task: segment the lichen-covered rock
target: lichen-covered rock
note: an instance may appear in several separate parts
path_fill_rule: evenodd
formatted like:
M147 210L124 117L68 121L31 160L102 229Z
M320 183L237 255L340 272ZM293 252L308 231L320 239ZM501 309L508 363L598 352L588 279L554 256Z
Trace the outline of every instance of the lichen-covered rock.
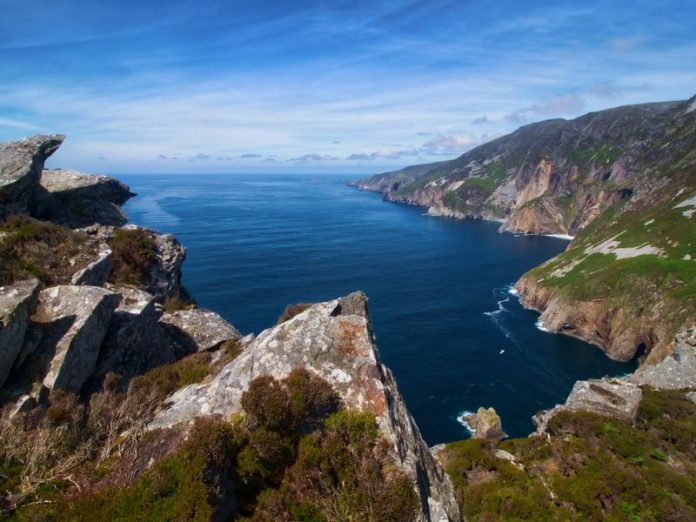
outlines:
M558 405L533 417L534 421L538 428L537 433L545 433L550 419L561 411L585 411L629 421L634 421L643 395L642 389L638 386L625 380L604 378L576 382L569 396L563 405Z
M197 416L220 414L227 417L241 410L241 397L252 379L262 375L270 375L279 379L285 377L295 368L304 368L326 379L339 394L346 408L374 412L384 437L392 444L394 461L413 480L420 499L423 520L460 520L460 514L451 484L441 468L434 460L401 396L391 373L380 361L369 319L364 294L356 293L345 298L317 304L283 323L263 332L255 339L209 383L192 385L177 392L167 400L169 406L157 415L150 428L164 428L183 423L189 423Z
M50 390L56 389L78 391L91 375L96 365L103 339L107 331L111 318L120 298L118 294L100 287L63 285L49 288L40 292L37 309L32 318L32 328L41 332L40 338L34 355L43 363L45 371L42 378L43 385Z
M163 300L184 295L181 283L181 269L186 257L186 250L180 242L171 234L158 234L156 233L154 237L155 241L155 252L157 257L157 261L153 267L147 289L151 293Z
M103 377L109 372L119 374L126 380L143 373L154 367L175 362L176 356L174 348L167 343L161 342L161 332L158 325L159 313L156 308L154 296L140 289L130 287L110 286L108 289L120 295L120 301L114 312L102 344L97 363L90 382L95 389L100 387Z
M0 287L0 388L5 383L20 352L23 344L30 317L34 311L39 293L39 281L34 279L17 282L11 285Z
M18 141L0 144L0 221L4 220L10 214L18 213L33 214L36 209L41 191L39 181L45 160L58 148L64 139L63 135L40 135Z
M465 415L464 418L473 433L473 438L478 439L500 439L506 436L502 428L501 420L494 408L488 408L480 407L476 414Z
M202 309L176 311L171 313L165 312L160 319L160 323L171 343L177 345L179 353L189 353L210 350L216 348L226 340L242 338L240 332L215 312Z
M40 182L45 191L41 202L40 217L73 228L83 227L95 224L119 226L124 225L127 221L127 216L120 207L129 199L135 195L130 192L129 187L117 180L106 176L86 174L71 170L43 170Z
M629 378L630 382L639 385L648 385L656 389L673 389L696 388L696 328L692 328L676 336L674 347L672 353L660 362L654 365L644 365L640 368Z
M111 269L112 259L112 252L107 245L102 244L95 260L90 263L84 268L76 272L73 276L71 280L72 285L102 286L107 280Z

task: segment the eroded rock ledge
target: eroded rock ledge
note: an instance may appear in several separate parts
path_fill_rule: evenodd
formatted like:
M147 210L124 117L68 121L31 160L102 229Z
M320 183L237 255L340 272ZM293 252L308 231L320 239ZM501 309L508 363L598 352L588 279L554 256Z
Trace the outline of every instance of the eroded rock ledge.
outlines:
M380 361L369 319L366 297L361 293L355 293L343 298L314 305L283 323L264 331L255 339L248 341L241 355L222 369L209 383L192 385L180 390L168 399L168 407L160 412L149 427L156 429L191 423L196 416L220 415L226 418L241 411L241 396L255 377L268 374L280 380L296 368L306 368L328 381L340 395L345 407L374 413L383 435L393 445L393 458L412 480L421 501L421 515L423 520L457 520L461 517L450 481L433 458L401 396L391 372Z

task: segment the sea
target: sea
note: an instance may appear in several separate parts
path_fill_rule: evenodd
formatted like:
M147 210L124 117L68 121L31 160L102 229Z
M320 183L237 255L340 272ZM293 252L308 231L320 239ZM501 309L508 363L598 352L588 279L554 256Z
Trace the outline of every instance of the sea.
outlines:
M425 216L422 208L383 201L381 195L357 190L346 185L355 175L199 174L118 174L138 195L124 206L132 223L175 235L188 249L182 280L201 308L213 309L244 333L257 333L274 325L287 303L326 301L359 289L366 293L382 361L392 369L404 398L426 441L431 445L463 439L471 436L461 416L482 406L495 408L501 417L504 431L511 437L526 436L534 430L531 415L564 401L576 380L625 374L634 370L637 364L612 362L599 349L580 340L544 331L537 312L522 307L511 287L524 272L563 251L568 243L565 239L498 233L499 223L477 220L457 220Z

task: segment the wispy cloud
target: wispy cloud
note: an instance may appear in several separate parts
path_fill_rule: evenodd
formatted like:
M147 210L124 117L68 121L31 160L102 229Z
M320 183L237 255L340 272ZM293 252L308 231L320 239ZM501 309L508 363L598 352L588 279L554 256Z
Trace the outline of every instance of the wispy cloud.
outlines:
M0 50L4 50L0 79L0 141L36 132L64 132L69 138L51 161L87 170L108 169L117 172L160 170L222 171L266 165L281 170L377 169L457 155L492 136L509 132L522 123L554 117L569 117L619 104L691 97L696 89L696 40L691 23L696 7L671 0L638 3L621 0L611 5L595 0L582 3L560 0L551 6L518 1L505 6L480 0L465 2L450 0L369 2L365 0L297 3L262 2L251 11L238 2L177 0L112 4L76 0L36 9L30 2L9 2L0 18Z

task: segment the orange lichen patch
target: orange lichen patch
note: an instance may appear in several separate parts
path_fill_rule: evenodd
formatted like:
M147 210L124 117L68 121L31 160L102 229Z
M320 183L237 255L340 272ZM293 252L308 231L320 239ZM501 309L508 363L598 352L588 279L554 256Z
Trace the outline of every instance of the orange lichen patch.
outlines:
M363 325L352 323L354 322L340 321L339 325L341 332L340 341L337 348L342 353L353 356L363 356L367 355L365 339L364 335L365 329Z
M387 414L387 401L383 388L375 386L374 382L366 382L364 383L365 397L370 411L378 417L383 416Z

